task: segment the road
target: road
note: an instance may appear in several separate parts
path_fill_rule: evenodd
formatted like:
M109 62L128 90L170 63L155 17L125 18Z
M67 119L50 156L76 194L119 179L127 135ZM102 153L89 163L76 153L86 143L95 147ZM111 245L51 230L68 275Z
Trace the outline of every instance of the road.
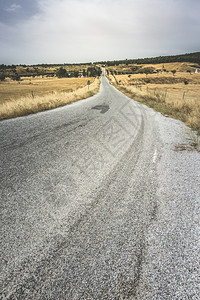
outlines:
M200 156L196 151L175 151L177 144L188 143L191 136L188 128L181 122L163 116L125 96L108 83L107 79L103 75L100 91L96 96L56 109L24 117L0 122L1 154L1 271L1 299L157 299L199 299L199 257L198 242L199 236Z

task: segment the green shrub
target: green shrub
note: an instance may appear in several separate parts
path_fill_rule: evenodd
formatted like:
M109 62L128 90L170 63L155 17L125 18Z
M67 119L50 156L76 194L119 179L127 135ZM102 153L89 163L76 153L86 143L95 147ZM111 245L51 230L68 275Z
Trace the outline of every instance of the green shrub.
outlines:
M74 71L74 77L79 77L79 71Z
M15 74L10 76L11 79L16 81L20 81L21 78L20 77L16 72Z
M83 75L85 78L87 74L85 69L83 69Z
M62 67L61 67L55 71L55 75L59 78L68 77L68 75L66 69Z
M174 77L174 74L175 76L176 71L177 70L173 70L171 71Z
M98 67L89 67L87 70L87 76L90 77L90 76L93 77L100 76L101 74L101 69Z
M0 74L0 81L4 81L6 77L4 74Z

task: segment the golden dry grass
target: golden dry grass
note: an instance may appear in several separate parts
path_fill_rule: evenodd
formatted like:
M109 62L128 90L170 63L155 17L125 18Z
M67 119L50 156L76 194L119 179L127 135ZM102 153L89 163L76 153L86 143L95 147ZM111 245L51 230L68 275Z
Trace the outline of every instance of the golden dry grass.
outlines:
M171 73L147 74L149 75L143 74L121 75L109 76L109 80L119 89L130 97L147 105L164 114L181 120L186 123L186 124L200 133L200 73L196 74L190 74L186 72L177 72L174 77ZM180 70L182 64L176 62L176 67ZM171 68L174 69L175 64L171 64ZM116 85L117 81L119 85Z
M39 76L35 78L30 77L22 78L22 80L18 82L10 79L6 79L6 81L0 82L0 104L8 100L15 100L22 97L37 96L43 96L47 94L58 92L70 92L74 91L79 88L86 86L89 79L92 83L94 80L94 78L62 78L58 79L57 77L51 78Z
M140 70L147 68L154 68L155 72L157 70L162 70L163 66L167 72L172 72L170 71L175 70L178 72L187 72L187 70L189 70L193 72L193 74L196 68L194 65L196 65L198 68L198 64L196 64L185 62L179 63L181 62L175 62L173 63L155 64L127 64L129 65L124 64L116 66L111 66L107 67L107 70L111 70L119 72L124 72L128 74L132 69L133 67L137 67L139 71ZM131 72L130 73L131 75Z
M0 90L3 96L1 97L0 106L0 119L12 118L29 114L57 107L82 99L89 97L97 93L99 89L100 83L100 79L88 78L83 78L43 79L36 78L31 80L34 83L30 86L27 79L19 84L15 82L6 82L0 84ZM87 81L89 80L92 82L88 90Z

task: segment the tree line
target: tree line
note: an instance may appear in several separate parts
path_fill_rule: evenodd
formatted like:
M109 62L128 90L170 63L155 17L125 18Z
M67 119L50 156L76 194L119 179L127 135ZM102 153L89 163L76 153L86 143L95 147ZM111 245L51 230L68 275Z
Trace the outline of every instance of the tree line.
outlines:
M108 66L116 66L122 64L127 64L125 65L132 64L157 64L164 63L181 62L185 62L196 63L200 65L200 52L196 52L194 53L190 53L178 55L168 56L163 56L147 58L133 59L118 60L110 61L106 61L96 62L96 64L100 64Z
M56 76L59 78L81 77L96 77L101 75L101 68L96 66L91 66L87 68L73 71L71 70L67 70L67 68L62 66L51 72L50 72L44 68L40 70L36 67L35 66L34 70L30 70L28 67L19 73L18 71L17 73L16 67L12 66L5 68L3 64L0 67L0 81L4 81L7 76L13 80L19 81L21 77L30 77L41 76L39 75L45 76L43 75L50 77Z
M55 71L55 75L59 78L70 77L93 77L100 76L101 74L101 69L98 67L89 67L80 71L72 71L68 72L66 68L62 67L61 67Z

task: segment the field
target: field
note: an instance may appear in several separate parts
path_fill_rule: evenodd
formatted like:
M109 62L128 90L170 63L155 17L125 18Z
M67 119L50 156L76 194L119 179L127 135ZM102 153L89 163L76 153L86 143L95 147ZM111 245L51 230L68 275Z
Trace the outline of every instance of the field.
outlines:
M165 70L164 73L166 72L167 73L173 71L171 70L175 70L178 72L185 72L189 71L193 72L200 66L197 64L190 63L184 62L182 63L178 62L173 62L175 63L154 64L124 64L106 67L108 71L112 71L111 70L121 74L134 74L141 73L145 71L145 69L150 69L154 72L159 72L163 70Z
M164 114L181 120L200 134L200 73L195 74L196 66L192 66L188 63L171 63L163 65L166 71L161 71L151 74L129 74L113 75L109 75L109 80L120 90L125 93L130 97L147 105ZM140 67L144 69L151 67L155 69L162 70L163 66L162 64L158 65L144 65ZM117 66L115 72L125 72L123 68L119 71L119 66ZM175 74L172 73L173 70L177 70Z
M86 98L98 92L100 83L99 79L85 77L83 78L61 78L51 77L40 76L36 77L22 77L21 81L17 82L12 80L8 78L4 81L0 82L0 119L15 117L29 114L48 109L57 107L81 99ZM87 83L89 79L91 83L89 90Z
M92 83L94 80L94 78L56 78L57 77L51 78L39 76L34 78L30 77L22 77L22 81L17 82L10 79L6 79L6 81L0 82L0 104L5 102L23 97L45 96L44 95L57 92L62 92L66 93L74 91L79 88L81 88L87 85L87 81L90 80Z

